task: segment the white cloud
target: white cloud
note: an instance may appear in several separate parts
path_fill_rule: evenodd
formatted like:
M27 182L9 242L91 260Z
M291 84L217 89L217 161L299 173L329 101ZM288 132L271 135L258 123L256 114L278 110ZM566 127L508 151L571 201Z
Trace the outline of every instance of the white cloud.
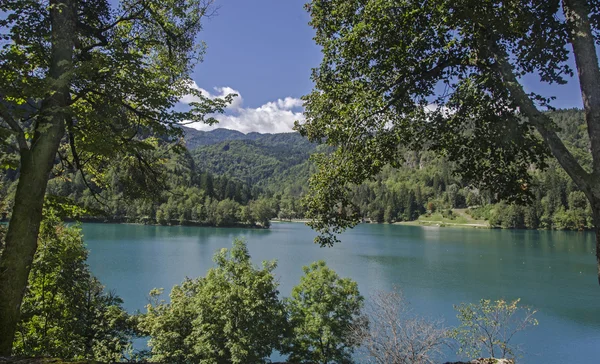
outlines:
M219 121L217 125L210 126L200 123L191 124L187 126L200 130L210 130L218 128L224 128L236 130L245 133L251 132L270 133L292 132L294 121L304 121L304 116L301 109L303 104L302 100L296 98L288 97L269 102L259 107L255 108L243 107L243 99L240 92L229 87L214 87L215 93L211 93L198 87L195 83L191 86L201 91L203 95L212 98L221 97L231 93L239 94L227 108L225 114L211 115ZM181 103L188 103L194 101L196 98L192 96L187 96L181 99Z
M278 99L277 102L278 107L282 109L289 110L295 108L302 107L303 103L302 100L295 98L287 97L284 99Z
M233 99L232 103L226 108L236 110L242 107L243 99L239 91L233 89L229 87L215 87L214 90L218 92L218 94L209 96L212 98L215 97L223 97L229 94L237 94L237 96Z
M451 115L456 113L456 110L451 109L445 106L441 106L437 104L433 103L432 103L425 106L424 109L426 113L440 113L444 116L447 117Z

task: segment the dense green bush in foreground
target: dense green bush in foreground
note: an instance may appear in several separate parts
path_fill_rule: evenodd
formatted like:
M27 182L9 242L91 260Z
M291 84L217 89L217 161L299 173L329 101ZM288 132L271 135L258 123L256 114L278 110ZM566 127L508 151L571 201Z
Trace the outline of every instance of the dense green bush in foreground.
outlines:
M357 283L348 278L341 278L322 261L317 261L308 266L303 268L305 275L301 277L300 284L293 289L291 297L285 300L292 332L288 338L284 352L290 353L289 362L311 362L326 363L330 362L345 363L351 361L351 356L357 343L354 339L349 326L360 325L359 317L364 300L359 292Z
M21 308L21 317L13 347L13 355L24 356L46 356L79 359L92 359L102 361L118 361L124 358L124 352L129 349L134 330L132 319L121 307L122 302L120 298L112 293L106 292L98 280L92 275L86 262L88 252L84 247L81 231L77 228L67 227L52 215L47 215L41 226L38 242L38 247L29 277L29 283Z
M276 266L276 262L263 262L261 269L252 265L246 245L237 239L231 250L223 249L214 256L216 267L209 270L206 276L193 280L188 279L171 291L169 304L156 298L161 291L153 291L154 302L147 306L147 313L140 317L140 327L150 338L151 360L172 363L254 363L263 362L276 350L290 354L291 362L348 362L353 348L349 327L356 323L363 300L356 283L349 279L342 279L321 261L304 268L305 275L285 303L278 298L278 285L272 272Z
M283 305L278 297L277 283L272 273L276 266L275 262L264 262L262 268L257 268L252 265L245 243L236 240L231 250L223 249L214 256L216 267L209 270L206 276L193 280L187 279L179 286L175 286L171 291L169 304L156 298L161 292L157 290L151 294L155 301L147 306L147 313L140 317L140 328L151 337L149 342L153 361L173 363L255 363L267 358L274 349L280 349L279 343L285 335L286 319Z

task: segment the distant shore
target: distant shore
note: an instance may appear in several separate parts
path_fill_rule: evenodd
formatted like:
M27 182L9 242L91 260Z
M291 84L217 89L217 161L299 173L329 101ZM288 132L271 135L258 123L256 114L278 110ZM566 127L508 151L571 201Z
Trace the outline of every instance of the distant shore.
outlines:
M415 220L413 221L395 222L394 225L418 226L439 227L444 227L467 228L471 228L488 229L493 228L489 224L473 223L458 223L437 221L427 220Z
M306 223L312 221L309 219L271 219L270 222L273 223L287 223L291 222L296 223Z
M402 225L421 226L444 227L476 228L483 229L487 229L492 228L488 222L484 220L477 220L475 219L467 213L467 209L452 209L452 216L445 216L440 213L433 213L420 216L417 220L404 222L395 223Z
M434 220L418 219L420 220L396 222L390 224L395 225L418 226L441 227L453 227L472 228L487 229L491 228L489 224L480 222L462 222L442 221ZM310 222L310 219L272 219L270 223L305 223ZM365 224L384 224L386 223L368 222L362 222Z
M70 218L65 218L64 221L71 223L79 222L83 223L106 224L130 224L135 225L158 226L181 226L204 227L231 228L265 229L269 229L259 224L253 224L253 225L242 223L235 223L223 225L218 225L192 221L185 221L181 223L177 220L172 220L166 224L160 224L148 221L132 220L125 218L111 218L89 217L78 218L80 219ZM8 224L10 219L9 218L0 219L0 224Z

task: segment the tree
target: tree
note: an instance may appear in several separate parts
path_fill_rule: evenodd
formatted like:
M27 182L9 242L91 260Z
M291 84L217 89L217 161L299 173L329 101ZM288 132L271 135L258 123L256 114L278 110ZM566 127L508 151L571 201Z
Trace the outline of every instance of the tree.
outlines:
M319 172L311 178L311 194L307 200L312 226L322 234L315 241L325 245L335 242L335 234L357 223L357 216L351 214L348 183L358 184L378 173L385 164L400 164L399 145L415 150L428 149L442 154L456 164L464 180L472 183L481 190L493 191L500 198L522 201L530 199L531 175L527 172L531 165L542 169L551 153L590 202L596 228L597 242L598 278L600 283L600 98L600 69L598 63L596 44L600 39L600 2L580 0L554 0L541 2L529 0L466 0L452 1L372 0L314 0L307 5L316 34L316 43L322 47L323 57L321 65L313 70L314 91L304 97L306 121L295 127L312 141L325 141L338 149L329 156L317 155L314 159L319 166ZM571 54L574 58L584 106L591 164L580 163L558 134L557 127L543 110L550 109L552 98L526 91L521 83L524 76L533 75L546 84L564 84L574 72L569 60Z
M515 334L531 326L537 325L538 321L533 317L536 311L518 306L519 300L508 302L504 300L491 301L483 298L478 304L462 304L454 307L458 312L457 316L461 323L459 327L453 330L451 334L460 344L459 353L471 358L476 358L486 354L496 358L515 358L517 348L512 345L511 341Z
M356 324L359 318L364 299L359 293L357 283L348 278L341 278L322 261L317 261L308 266L303 267L304 274L301 278L300 284L293 288L291 297L285 301L292 331L283 352L290 354L289 360L293 362L342 363L350 363L351 355L356 345L351 330L352 325Z
M209 270L206 276L195 280L187 279L180 285L173 288L170 295L170 303L158 300L159 290L150 292L155 301L147 306L147 312L140 317L140 329L151 337L149 344L151 348L152 360L173 363L256 363L263 362L279 344L286 331L286 323L283 304L278 297L277 283L272 273L276 266L275 262L264 262L260 269L253 266L245 242L235 240L231 250L223 249L213 257L217 267Z
M43 356L57 357L65 359L86 359L106 361L119 361L124 359L125 350L130 347L133 334L133 325L129 316L121 306L122 302L120 298L109 292L105 292L101 284L90 272L86 263L87 255L80 230L75 227L67 227L52 213L47 213L41 227L38 248L30 273L28 288L24 296L18 328L13 350L15 355L36 357Z
M232 96L212 100L205 97L192 85L189 76L194 64L201 59L204 49L195 42L203 17L210 15L212 0L121 0L118 8L113 8L107 0L55 0L35 1L18 0L0 2L0 24L2 45L0 56L0 145L3 167L18 167L20 174L0 268L0 355L10 354L20 306L34 255L48 178L57 158L68 168L88 173L100 171L111 160L117 158L131 166L130 180L150 184L156 180L156 164L145 156L160 143L176 142L183 133L178 126L183 122L215 122L214 118L205 118L206 114L221 111ZM175 111L174 106L186 94L197 98L188 111Z
M362 349L369 358L369 362L380 364L432 364L438 362L444 345L447 344L448 333L440 321L433 321L416 315L409 310L402 294L398 291L390 292L377 292L369 302L364 318L369 325L360 324L352 327L352 333L360 344Z
M215 221L217 226L230 226L235 223L239 221L240 208L240 204L232 200L227 198L219 202L216 208L215 215Z
M267 228L270 226L270 220L273 216L273 209L271 208L269 200L262 198L264 199L259 199L255 201L251 201L248 206L251 210L252 217L254 221L256 221L261 224L262 227Z

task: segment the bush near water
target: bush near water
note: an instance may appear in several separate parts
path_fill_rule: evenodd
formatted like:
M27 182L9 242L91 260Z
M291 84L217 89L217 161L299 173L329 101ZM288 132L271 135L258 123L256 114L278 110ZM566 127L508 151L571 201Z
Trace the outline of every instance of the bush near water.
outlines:
M41 230L38 248L30 276L30 283L23 303L21 319L13 351L15 358L1 359L8 363L63 363L57 359L16 359L20 357L41 357L88 362L112 362L125 361L176 363L264 363L275 350L289 355L289 361L296 363L350 363L356 350L366 357L387 356L391 358L402 358L401 363L428 363L439 362L443 353L439 349L453 337L457 339L461 351L469 355L491 354L513 357L516 353L506 336L495 335L491 344L476 339L482 336L474 322L484 322L486 328L495 333L511 334L513 330L537 323L533 317L534 311L523 310L514 302L482 300L479 304L464 304L457 307L462 326L453 330L446 329L441 322L411 315L400 294L381 292L375 295L364 310L364 300L355 281L347 278L341 278L321 260L303 268L304 274L289 298L280 299L274 272L276 261L263 262L260 267L253 265L246 244L239 240L234 241L232 249L221 249L214 257L215 265L204 277L189 279L171 289L168 302L161 299L162 290L156 289L150 293L152 299L145 312L131 315L123 310L121 299L113 293L107 292L89 270L86 262L87 254L79 227L65 225L49 210ZM131 347L134 337L149 337L149 351L137 352ZM403 332L402 339L389 334Z

